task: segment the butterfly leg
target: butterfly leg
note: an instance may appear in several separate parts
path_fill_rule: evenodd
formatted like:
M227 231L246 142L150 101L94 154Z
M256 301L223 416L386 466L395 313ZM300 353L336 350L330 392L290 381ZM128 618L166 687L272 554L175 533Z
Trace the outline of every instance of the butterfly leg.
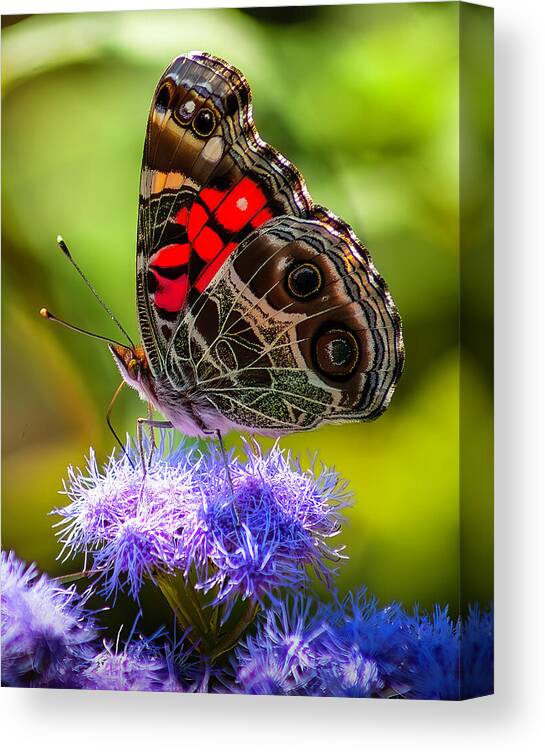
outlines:
M210 436L215 435L218 440L228 482L233 499L233 507L237 523L240 524L240 520L236 504L234 489L227 456L221 432L218 430L211 430L207 428L205 424L201 421L199 417L195 415L194 417L195 421L203 433Z
M240 519L238 513L234 491L234 488L230 471L227 455L223 441L221 432L218 429L215 433L218 440L227 476L228 481L233 497L233 508L235 515L236 521L240 526Z
M157 447L155 436L155 432L153 424L153 406L151 402L147 402L147 420L152 424L148 423L150 426L150 453L148 459L148 471L151 464L152 458L155 451Z
M234 494L234 489L226 452L221 433L218 429L215 433L218 440L226 472L229 485L233 494Z
M151 464L151 460L155 449L155 439L153 431L154 428L173 428L173 424L167 421L154 420L150 418L139 417L137 420L137 439L142 465L144 475L146 475ZM147 464L145 460L143 434L144 426L149 426L151 433L151 449Z

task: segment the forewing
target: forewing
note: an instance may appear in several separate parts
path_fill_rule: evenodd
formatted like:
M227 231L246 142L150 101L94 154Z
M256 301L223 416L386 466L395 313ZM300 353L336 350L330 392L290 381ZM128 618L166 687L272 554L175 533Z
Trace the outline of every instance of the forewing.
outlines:
M225 62L204 53L191 53L176 59L163 74L154 95L147 126L140 190L137 259L137 289L140 329L152 372L156 375L163 370L166 351L185 309L192 289L198 294L204 291L235 248L251 233L271 218L282 215L306 217L312 209L312 203L300 173L289 161L260 139L253 122L250 89L241 72Z

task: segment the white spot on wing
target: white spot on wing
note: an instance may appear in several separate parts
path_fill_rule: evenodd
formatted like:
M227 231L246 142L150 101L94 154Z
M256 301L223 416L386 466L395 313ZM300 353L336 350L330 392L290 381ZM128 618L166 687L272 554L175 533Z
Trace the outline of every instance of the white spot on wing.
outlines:
M208 161L214 163L218 162L221 158L223 154L223 138L220 136L215 136L210 139L206 144L202 152L202 157Z
M180 110L180 114L184 121L190 118L194 111L196 106L194 101L188 100L181 105Z

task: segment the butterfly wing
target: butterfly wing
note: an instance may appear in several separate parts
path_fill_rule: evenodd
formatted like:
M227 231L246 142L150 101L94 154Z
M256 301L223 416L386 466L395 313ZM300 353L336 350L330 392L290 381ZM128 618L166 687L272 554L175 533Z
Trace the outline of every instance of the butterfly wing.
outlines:
M282 216L267 222L243 241L203 293L192 293L192 301L178 327L165 366L173 384L182 382L189 386L189 394L202 409L224 415L235 427L274 434L310 429L325 421L372 420L387 408L403 366L403 348L400 319L389 292L366 251L346 224L324 209L316 208L308 218Z
M253 123L250 88L241 73L227 63L205 53L191 53L175 59L160 80L154 95L148 120L140 186L137 257L137 294L140 331L152 374L156 376L163 371L166 354L174 332L183 316L192 290L198 295L206 289L215 275L240 242L265 222L279 215L307 216L313 206L301 175L292 164L259 137Z

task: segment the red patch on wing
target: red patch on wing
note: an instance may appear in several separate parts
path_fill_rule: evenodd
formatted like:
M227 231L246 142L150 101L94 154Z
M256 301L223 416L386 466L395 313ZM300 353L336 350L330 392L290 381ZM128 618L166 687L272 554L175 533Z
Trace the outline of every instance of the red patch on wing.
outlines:
M193 246L203 261L212 261L222 249L224 244L222 240L217 233L207 226L204 226L194 241Z
M244 177L227 195L225 199L220 203L214 214L216 218L226 230L234 232L241 230L262 208L266 203L266 198L263 192L255 182L248 177Z
M170 312L174 313L181 309L185 301L187 295L188 281L188 275L185 274L173 280L158 277L159 287L153 296L154 300L156 306Z
M255 229L271 218L274 213L266 206L267 200L265 194L256 182L248 177L244 178L230 190L220 190L213 188L205 188L200 191L198 200L188 209L185 205L176 213L175 222L187 228L188 243L167 245L156 252L150 260L150 268L157 281L157 288L153 295L155 305L173 314L182 309L186 301L189 284L188 274L184 270L173 280L161 274L161 269L170 270L189 264L191 252L196 252L205 265L194 284L199 293L204 291L238 244L238 240L225 243L224 238L238 234L246 227Z
M205 208L199 203L195 202L192 206L187 227L188 237L191 243L193 242L206 223L209 216Z
M255 229L259 227L267 221L272 218L273 214L271 210L267 208L264 208L255 215L251 221L251 226Z
M211 188L205 188L198 194L203 203L212 211L216 208L228 192L224 190L219 190Z
M183 206L177 213L175 217L175 223L185 226L187 225L189 215L189 211L187 207Z
M195 283L195 287L199 292L203 292L212 280L215 275L223 265L225 261L238 244L233 242L227 244L224 248L207 266L201 273Z
M189 263L190 248L189 244L185 243L183 244L172 244L165 246L157 251L150 259L149 266L167 267L174 267Z
M185 303L188 287L188 276L186 271L191 249L188 243L182 244L170 244L158 250L150 259L149 270L154 275L157 285L153 297L154 302L157 307L172 313L179 311ZM169 275L177 274L176 278L170 279ZM181 266L179 274L177 268Z

